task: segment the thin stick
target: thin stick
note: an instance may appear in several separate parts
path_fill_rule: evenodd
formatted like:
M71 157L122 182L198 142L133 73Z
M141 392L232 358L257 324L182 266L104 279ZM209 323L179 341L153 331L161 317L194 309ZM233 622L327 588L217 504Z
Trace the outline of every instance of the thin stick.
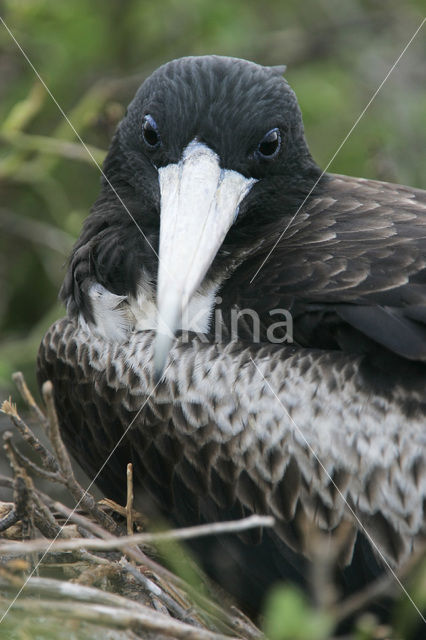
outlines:
M83 548L95 550L102 550L121 549L129 545L153 543L175 540L183 540L213 535L233 533L259 527L274 527L274 517L253 515L246 518L239 520L206 524L156 533L149 533L135 534L131 536L114 537L105 540L93 539L57 541L35 540L23 543L0 543L0 553L18 553L38 551L42 551L48 548L52 551L78 549Z
M50 381L46 381L42 387L42 393L46 406L49 423L49 436L61 469L66 481L73 477L73 471L70 459L67 452L60 435L59 423L54 403L53 390L53 386Z
M23 438L40 456L44 466L47 470L56 473L59 468L57 462L51 453L39 440L28 426L19 415L17 411L16 405L9 400L2 402L1 411L10 417L11 420L20 433ZM43 415L43 419L46 420L46 419Z
M34 524L39 528L40 532L48 538L54 537L61 534L61 530L54 519L51 513L35 490L32 479L26 472L25 466L21 466L20 456L13 445L11 432L7 431L3 435L5 451L14 474L14 500L17 519L24 521L29 517L34 519Z
M126 517L126 508L109 498L103 498L97 503L100 505L108 508L121 516ZM146 520L143 515L136 510L132 508L132 517L133 523L136 523L142 526L146 524Z
M39 407L35 401L33 396L30 391L27 385L22 372L19 371L12 374L12 378L18 389L22 397L31 410L32 410L36 417L45 429L47 431L48 423L47 419L43 411Z
M0 533L7 530L8 528L13 526L14 525L19 521L19 517L15 509L14 505L13 504L10 510L6 515L1 518L0 519Z
M33 488L33 484L32 480L27 474L25 470L19 464L15 456L13 447L11 445L12 432L6 431L3 435L4 444L3 447L14 475L13 484L13 499L18 520L22 520L22 536L24 539L30 537L33 532L34 526L34 506L31 489Z
M40 466L33 462L18 450L12 443L10 443L13 448L16 458L21 466L35 475L43 479L62 484L64 484L64 481L60 473L48 471L40 467Z
M79 527L86 531L88 534L105 539L112 537L108 532L95 522L94 522L84 515L77 512L58 501L49 501L49 508L62 514L69 521L74 523Z
M60 434L59 423L55 407L53 393L53 386L50 381L46 381L42 387L42 393L46 406L49 423L49 434L51 443L67 488L81 507L88 512L108 531L112 533L117 533L118 527L114 521L103 511L98 507L95 500L91 494L84 490L75 478L70 459Z
M126 472L127 482L127 491L126 512L127 534L129 536L133 534L133 520L132 515L134 494L133 489L133 468L132 463L128 463Z

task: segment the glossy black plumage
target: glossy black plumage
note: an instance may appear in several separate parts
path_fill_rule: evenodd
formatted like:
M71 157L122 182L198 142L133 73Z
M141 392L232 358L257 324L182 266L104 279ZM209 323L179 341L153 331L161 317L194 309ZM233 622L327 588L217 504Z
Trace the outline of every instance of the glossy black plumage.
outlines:
M138 92L114 138L105 165L101 191L72 254L61 294L70 316L48 332L39 353L39 380L54 379L57 406L67 444L88 475L94 475L152 388L150 336L133 331L131 306L142 288L155 303L161 207L158 173L179 160L183 150L195 139L216 153L223 168L257 180L240 204L238 213L203 281L218 282L219 297L207 338L212 342L220 324L223 343L207 346L201 341L180 342L172 353L175 363L98 481L109 496L122 499L125 463L134 460L140 502L147 508L153 496L157 509L183 524L271 510L278 519L276 531L252 538L260 547L246 546L236 538L194 543L206 567L253 612L269 584L282 577L306 583L310 522L334 539L342 523L351 522L351 536L342 558L341 588L351 592L376 575L381 563L358 530L359 524L345 511L312 456L287 450L285 416L267 419L268 408L255 410L264 396L275 402L250 359L261 366L302 429L312 429L319 455L365 526L393 567L404 560L425 532L422 501L426 493L425 447L426 371L426 193L420 190L373 181L321 173L309 154L296 97L277 71L239 60L211 56L173 61L153 74ZM122 298L112 299L128 324L122 339L98 336L93 283ZM292 313L294 340L292 346L266 346L271 309L284 308ZM253 338L250 322L241 330L240 343L230 341L232 307L255 310L261 319L260 343L247 346ZM269 162L255 153L260 139L275 126L280 130L283 143L279 155ZM154 114L163 144L154 151L145 149L140 131L145 114ZM326 448L328 430L337 427L331 447ZM226 430L237 429L231 445ZM277 429L283 439L272 440ZM368 447L378 455L368 458Z

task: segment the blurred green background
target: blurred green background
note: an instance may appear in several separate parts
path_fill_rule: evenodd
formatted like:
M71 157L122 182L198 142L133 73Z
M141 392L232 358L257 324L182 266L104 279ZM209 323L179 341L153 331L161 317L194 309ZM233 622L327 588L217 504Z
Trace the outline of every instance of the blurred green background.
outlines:
M1 16L87 144L92 145L95 156L101 160L116 125L139 83L159 64L181 55L214 53L248 58L263 64L288 64L286 77L296 91L304 116L307 137L316 161L325 166L420 23L424 1L312 0L297 1L223 0L71 0L7 0L0 4ZM0 24L0 398L10 392L10 372L22 368L33 387L35 355L43 333L52 321L64 313L56 298L64 272L63 265L99 187L100 174L4 26ZM426 30L424 26L331 166L333 171L425 187L426 164L425 147L426 140L425 43Z

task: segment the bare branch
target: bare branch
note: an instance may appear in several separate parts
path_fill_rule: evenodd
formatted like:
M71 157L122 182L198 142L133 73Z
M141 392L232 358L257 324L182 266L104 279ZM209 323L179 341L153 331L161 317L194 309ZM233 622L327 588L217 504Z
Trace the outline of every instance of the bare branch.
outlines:
M118 533L118 527L114 521L103 511L98 507L95 500L92 495L85 491L77 481L74 474L69 456L61 437L60 432L58 419L54 403L53 390L53 385L49 380L43 384L42 391L43 398L46 404L47 412L49 423L49 437L62 474L64 478L64 482L70 492L76 501L77 505L81 505L83 509L88 511L106 530L112 533Z
M64 515L67 521L75 523L79 528L91 535L104 539L108 539L112 536L106 530L96 523L91 520L83 514L79 513L74 509L70 508L58 501L50 501L49 504L50 509L54 510Z
M5 515L0 518L0 532L2 532L16 524L19 520L19 517L16 511L13 503L10 503L10 510Z
M40 423L45 429L47 432L48 422L46 416L37 404L27 385L22 372L18 371L12 374L12 378L18 389L23 399L34 414Z
M22 420L17 411L15 403L14 405L10 400L2 402L1 411L8 416L20 433L23 438L35 452L39 454L46 469L51 472L56 473L59 469L57 462L51 453L40 441L33 433L26 423ZM44 415L43 418L45 420Z
M62 477L59 473L55 472L48 471L42 468L33 462L18 450L15 446L11 440L10 445L12 447L17 460L22 467L43 479L48 480L62 484L64 484L64 481Z
M131 536L113 537L106 539L53 541L36 540L25 542L25 552L43 551L48 547L53 551L78 549L83 548L95 550L101 550L122 549L130 545L156 543L174 540L184 540L211 535L234 533L258 527L272 527L274 523L274 517L253 515L246 518L239 520L207 524L155 533L147 533L135 534ZM0 553L23 553L23 543L8 543L0 543Z
M107 508L124 517L126 517L126 507L124 507L113 500L108 498L103 498L97 503L101 506L107 507ZM132 522L144 527L147 521L141 513L134 509L132 509Z
M133 535L133 521L132 516L134 495L133 490L133 467L131 463L128 463L126 472L127 484L127 491L126 512L126 516L127 532L128 536Z

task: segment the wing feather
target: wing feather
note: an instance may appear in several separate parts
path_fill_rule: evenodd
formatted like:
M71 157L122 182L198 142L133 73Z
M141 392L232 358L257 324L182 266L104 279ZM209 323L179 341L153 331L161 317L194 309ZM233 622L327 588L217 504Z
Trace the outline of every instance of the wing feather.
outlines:
M285 232L288 213L268 227L260 253L242 266L228 284L229 294L225 289L224 296L243 307L258 308L297 307L297 322L307 322L303 317L319 310L331 313L393 352L409 359L426 360L426 191L377 181L329 174L325 176ZM322 320L318 317L315 334L304 336L303 346L322 347L320 330ZM279 240L252 284L250 280L275 244Z

